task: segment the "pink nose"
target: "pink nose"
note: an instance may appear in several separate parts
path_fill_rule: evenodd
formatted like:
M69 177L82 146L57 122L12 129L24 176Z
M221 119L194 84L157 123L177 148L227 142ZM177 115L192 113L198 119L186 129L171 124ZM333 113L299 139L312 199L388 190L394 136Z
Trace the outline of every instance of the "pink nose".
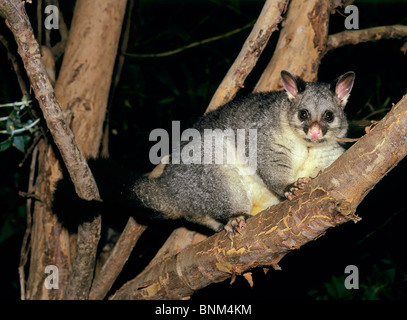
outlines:
M308 132L308 136L313 140L319 140L317 139L321 138L322 134L320 126L318 124L314 124L309 128Z

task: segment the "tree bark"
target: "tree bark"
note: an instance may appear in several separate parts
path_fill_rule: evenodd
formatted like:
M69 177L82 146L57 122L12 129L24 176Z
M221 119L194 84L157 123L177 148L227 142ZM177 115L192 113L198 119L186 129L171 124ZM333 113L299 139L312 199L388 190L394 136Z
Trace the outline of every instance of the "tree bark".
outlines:
M89 300L102 300L106 295L124 266L125 263L128 259L136 243L146 227L136 223L133 218L130 218L123 232L110 255L106 262L103 265L101 270L94 280L92 286L89 296Z
M299 0L291 0L286 19L283 23L283 27L272 58L257 84L254 90L256 92L263 91L282 90L282 85L280 79L280 74L281 70L287 70L301 77L307 81L315 81L317 78L317 74L321 59L326 50L329 20L330 13L332 4L330 0L311 0L307 1Z
M60 103L73 113L72 127L79 146L86 157L97 157L102 136L110 85L127 0L114 1L92 2L84 0L77 1L64 59L55 89ZM65 299L83 299L88 297L93 275L97 246L100 230L100 223L97 219L91 223L84 223L78 230L78 240L76 254L67 289L65 295Z
M39 48L34 38L30 24L21 1L12 0L0 2L0 9L5 16L15 36L24 64L48 125L77 190L78 195L86 199L98 199L97 188L86 162L79 149L84 151L86 156L96 156L99 148L111 77L126 4L126 0L116 1L106 1L99 3L81 0L77 1L70 37L59 78L56 85L56 92L62 108L72 110L74 130L78 138L78 148L72 133L66 124L40 59ZM39 156L38 175L35 187L35 193L42 201L35 204L31 242L31 258L27 292L27 299L61 299L67 287L68 275L71 274L68 288L64 298L87 298L92 278L100 227L100 219L79 228L75 262L71 259L75 237L70 238L67 233L57 222L52 213L51 207L54 184L60 177L59 165L51 146L43 140L39 147ZM44 287L45 269L46 265L57 265L59 273L59 290L48 290Z
M281 15L285 13L288 4L288 0L273 1L275 0L267 0L258 19L251 32L244 44L239 54L212 98L206 111L206 113L212 111L233 99L240 88L242 88L245 80L256 64L270 37L274 31L278 29L278 25L283 19Z
M121 29L127 1L123 0L115 1L96 1L77 0L64 58L56 85L55 90L59 102L64 109L71 110L74 115L71 126L79 147L86 158L97 157L103 132L103 125L105 118L108 97Z
M349 221L357 222L361 219L355 215L356 208L371 189L400 161L407 155L407 96L405 96L371 132L363 137L339 158L318 177L308 184L298 197L290 201L286 200L261 212L247 221L247 225L242 234L236 236L233 245L224 232L217 233L206 240L183 250L178 254L170 257L146 269L138 276L127 283L113 295L110 299L177 299L186 298L194 292L210 284L222 281L236 274L241 274L252 268L262 266L272 266L278 269L278 263L285 254L323 235L329 228L337 226Z
M356 30L348 30L337 33L329 36L326 51L328 51L347 45L351 44L355 45L361 43L371 41L377 41L383 39L399 39L407 37L407 26L401 25L394 25L390 26L383 26L364 29Z

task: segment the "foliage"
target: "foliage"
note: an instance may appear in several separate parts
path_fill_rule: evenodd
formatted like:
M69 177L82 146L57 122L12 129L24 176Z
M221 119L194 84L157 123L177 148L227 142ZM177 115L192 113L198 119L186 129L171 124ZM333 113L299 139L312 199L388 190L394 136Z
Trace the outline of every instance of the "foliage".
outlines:
M0 140L0 152L7 150L11 146L23 153L26 153L32 134L40 127L38 126L40 119L32 115L30 104L32 101L27 99L29 98L24 96L21 102L17 102L4 104L0 104L0 110L7 109L8 114L0 118L0 137L4 136L5 138Z
M397 267L397 263L390 259L382 259L370 267L369 273L360 276L360 285L359 289L347 289L344 285L346 275L334 275L327 281L323 283L320 287L311 290L307 293L314 299L319 300L364 300L401 299L405 298L405 292L403 292L402 287L406 285L407 279L407 274L399 267Z

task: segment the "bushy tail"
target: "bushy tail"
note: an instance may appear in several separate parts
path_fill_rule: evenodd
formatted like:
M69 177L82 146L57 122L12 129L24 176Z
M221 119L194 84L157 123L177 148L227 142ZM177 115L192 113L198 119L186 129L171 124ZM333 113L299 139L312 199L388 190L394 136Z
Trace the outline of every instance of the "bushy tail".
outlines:
M143 177L143 178L137 180L132 186L130 191L133 198L132 200L137 205L150 210L150 217L154 218L169 219L178 219L180 216L180 212L175 211L177 198L177 195L172 195L170 187L164 177L152 178Z
M132 190L136 181L144 179L138 174L127 170L108 159L89 159L88 163L96 181L103 202L94 200L90 201L79 198L76 193L73 184L65 170L63 177L57 184L53 202L53 212L57 215L60 222L71 232L76 232L78 225L86 221L90 221L96 216L101 214L103 223L107 223L114 226L123 226L127 219L142 208L142 205Z

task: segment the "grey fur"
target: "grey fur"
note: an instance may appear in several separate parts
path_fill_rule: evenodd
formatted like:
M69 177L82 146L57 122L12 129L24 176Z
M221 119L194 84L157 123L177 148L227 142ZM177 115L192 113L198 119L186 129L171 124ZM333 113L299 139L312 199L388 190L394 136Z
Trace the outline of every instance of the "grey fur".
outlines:
M208 227L217 232L221 230L229 220L239 216L247 217L283 199L288 186L304 175L313 176L331 164L344 150L337 138L345 137L348 125L343 109L353 84L354 73L350 72L340 77L331 85L323 83L308 83L283 70L282 77L286 91L255 93L243 98L234 100L201 118L193 127L203 135L204 129L233 129L245 129L248 140L248 129L257 129L257 172L249 176L241 173L247 169L244 164L177 164L170 163L166 165L162 175L158 178L139 180L132 189L143 205L161 213L167 218L174 219L182 218ZM316 123L323 136L317 141L312 141L307 134L309 127ZM347 95L340 100L336 91L339 82ZM307 109L309 117L306 121L300 121L299 110ZM333 121L329 123L322 118L329 119L331 115L326 111L332 111ZM199 141L199 147L203 150L203 141ZM188 142L182 142L181 150ZM203 151L201 157L203 161Z

